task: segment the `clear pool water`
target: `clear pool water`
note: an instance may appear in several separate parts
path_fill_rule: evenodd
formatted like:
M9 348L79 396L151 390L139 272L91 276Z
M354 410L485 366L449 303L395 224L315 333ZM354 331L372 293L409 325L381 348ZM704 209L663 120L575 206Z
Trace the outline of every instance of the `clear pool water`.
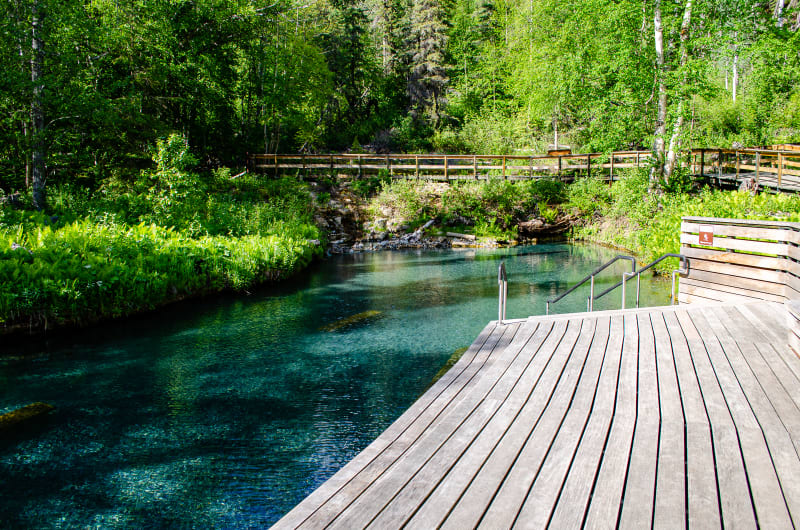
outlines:
M44 528L95 527L130 528L191 527L254 528L272 524L374 439L426 389L432 378L456 349L469 345L488 321L497 318L497 266L505 259L509 276L508 318L544 313L545 299L562 290L616 253L600 247L553 244L501 250L467 250L375 253L333 258L316 265L294 280L247 295L181 303L144 316L22 346L0 345L0 414L38 400L58 407L45 423L0 442L0 527ZM643 283L643 306L668 304L669 280L647 278ZM583 311L586 305L586 290L554 306L557 312ZM598 289L611 284L626 265L620 263L598 283ZM595 308L618 308L618 293ZM339 327L336 321L358 314L369 316Z

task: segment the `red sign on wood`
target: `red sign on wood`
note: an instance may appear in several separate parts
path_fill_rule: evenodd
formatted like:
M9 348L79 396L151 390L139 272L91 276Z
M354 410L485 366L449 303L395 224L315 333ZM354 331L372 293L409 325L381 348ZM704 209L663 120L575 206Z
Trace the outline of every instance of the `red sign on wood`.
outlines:
M700 226L699 231L699 245L713 246L713 226Z

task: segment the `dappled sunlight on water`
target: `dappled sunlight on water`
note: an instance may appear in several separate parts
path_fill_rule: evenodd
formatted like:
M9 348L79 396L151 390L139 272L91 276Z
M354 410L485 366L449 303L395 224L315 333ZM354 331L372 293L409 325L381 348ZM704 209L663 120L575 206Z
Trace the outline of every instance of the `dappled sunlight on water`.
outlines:
M291 282L267 287L255 294L181 303L148 315L52 339L38 345L0 349L0 413L40 400L58 407L45 424L0 443L0 526L50 528L70 526L135 528L172 526L255 527L270 525L365 447L418 397L454 350L469 345L488 321L497 318L497 266L505 258L509 275L509 319L543 313L545 300L615 254L605 248L553 244L511 249L380 253L340 257L321 263ZM643 283L643 299L650 305L666 304L669 281L647 279ZM586 308L585 291L557 304L557 312L581 311ZM616 272L598 281L599 289L619 280ZM595 308L618 308L618 295Z

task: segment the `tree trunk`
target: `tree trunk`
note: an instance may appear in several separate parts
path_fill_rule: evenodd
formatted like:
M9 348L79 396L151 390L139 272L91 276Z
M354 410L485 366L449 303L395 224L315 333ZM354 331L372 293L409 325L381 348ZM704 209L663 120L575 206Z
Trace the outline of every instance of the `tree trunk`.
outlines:
M45 205L45 190L46 176L43 134L44 130L44 118L42 104L43 88L42 72L43 54L43 44L40 25L44 17L40 10L40 0L35 0L32 6L32 45L31 68L31 78L33 89L31 104L31 122L32 154L31 158L32 172L32 194L34 207L38 210L42 210Z
M665 79L665 65L663 31L660 0L656 0L654 11L654 39L656 55L658 86L658 105L653 147L655 163L650 173L649 186L651 190L655 189L664 173L665 147L667 94Z
M671 177L675 167L680 144L680 133L681 135L684 119L683 115L684 109L684 97L680 96L677 112L677 116L670 141L664 171L664 175L667 180ZM688 48L687 44L691 22L692 0L687 0L685 7L680 33L680 68L685 69L688 59ZM688 83L688 76L685 70L684 71L681 90ZM734 95L735 93L735 76L734 74ZM682 94L683 90L678 92Z

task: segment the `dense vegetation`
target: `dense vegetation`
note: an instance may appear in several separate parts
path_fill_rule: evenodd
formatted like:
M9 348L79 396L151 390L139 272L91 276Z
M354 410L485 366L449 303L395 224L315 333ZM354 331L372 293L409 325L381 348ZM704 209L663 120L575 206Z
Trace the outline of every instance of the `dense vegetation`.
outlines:
M328 0L315 1L197 0L152 1L9 0L0 24L0 187L7 193L37 181L50 184L76 181L93 187L109 177L136 179L140 169L150 167L149 147L172 132L179 132L206 167L241 166L246 152L290 152L300 150L340 150L365 143L382 149L486 152L540 151L554 139L555 128L575 150L607 150L631 147L656 148L663 157L670 147L748 145L800 140L800 44L797 1L727 0L676 1L600 0L569 2L550 0Z
M244 290L267 280L278 279L307 264L313 255L320 252L319 233L312 221L309 195L303 186L293 180L263 182L247 177L232 180L225 170L203 175L192 172L193 160L179 136L173 136L159 144L155 157L155 170L143 172L135 183L128 185L112 181L94 193L68 185L58 186L51 194L52 215L9 207L0 208L0 328L7 330L26 328L35 330L65 324L85 323L133 313L192 296L225 290Z

